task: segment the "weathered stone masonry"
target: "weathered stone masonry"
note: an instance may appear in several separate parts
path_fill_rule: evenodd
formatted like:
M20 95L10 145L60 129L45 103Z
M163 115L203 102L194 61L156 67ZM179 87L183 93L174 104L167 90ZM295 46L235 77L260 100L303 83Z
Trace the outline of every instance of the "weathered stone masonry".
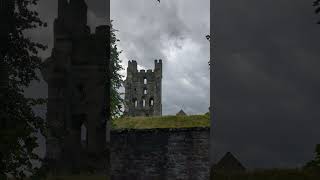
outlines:
M147 71L143 70L137 71L137 62L133 60L128 62L127 75L124 85L125 89L125 108L124 115L129 116L161 116L162 114L161 89L162 91L162 60L155 60L155 66L154 71L148 69Z
M112 180L120 180L124 179L137 180L153 180L157 179L166 180L207 180L209 177L209 128L187 128L183 129L168 129L122 130L113 130L111 133L111 168Z
M109 54L106 49L109 40L110 30L108 26L98 26L93 34L87 24L87 6L84 0L58 0L58 16L54 22L54 45L51 56L43 63L42 72L44 78L48 85L48 94L47 115L48 135L46 141L46 158L50 170L59 172L64 171L67 173L77 170L90 168L102 172L106 170L108 157L105 154L107 146L106 137L106 122L108 115L109 89L107 84L108 64Z

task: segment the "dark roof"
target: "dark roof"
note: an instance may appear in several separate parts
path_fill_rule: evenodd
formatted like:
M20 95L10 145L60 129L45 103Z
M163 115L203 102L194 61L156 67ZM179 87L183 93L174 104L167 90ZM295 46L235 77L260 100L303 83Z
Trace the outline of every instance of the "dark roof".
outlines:
M182 109L175 115L187 115Z
M218 163L214 165L214 170L221 171L226 171L230 172L239 171L245 171L246 169L240 162L231 152L227 152L221 159Z

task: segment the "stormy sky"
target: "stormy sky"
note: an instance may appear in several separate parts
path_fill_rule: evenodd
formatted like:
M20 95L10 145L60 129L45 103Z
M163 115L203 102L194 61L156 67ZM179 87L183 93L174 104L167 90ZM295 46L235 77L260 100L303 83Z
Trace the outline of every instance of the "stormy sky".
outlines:
M111 3L111 19L114 20L114 28L119 30L117 34L120 40L119 47L124 51L121 57L125 68L128 60L136 60L140 68L145 69L154 69L154 59L163 59L163 82L162 92L163 114L175 114L182 109L189 114L196 114L208 112L209 104L209 86L210 82L208 62L210 54L209 51L209 43L204 36L210 32L210 11L209 0L202 0L198 1L188 0L164 0L159 3L155 0L138 0L134 1L118 0L113 0Z
M316 24L317 20L311 0L302 1L298 0L226 0L214 0L212 16L214 37L213 57L215 62L213 78L216 119L212 127L214 159L218 159L227 151L231 151L248 167L294 167L303 165L312 158L315 144L320 142L320 110L320 83L320 63L319 38L320 26Z
M320 25L316 25L317 17L313 14L312 0L214 0L211 15L214 46L212 57L215 62L212 80L216 114L216 118L212 126L212 156L216 161L227 151L232 151L248 168L279 167L296 167L302 165L311 158L316 143L320 143L320 102L320 73L319 69L320 65L319 37ZM119 46L123 53L121 57L125 68L128 60L136 59L141 68L153 68L154 59L163 59L163 108L164 114L174 114L182 107L188 113L194 114L208 111L209 101L209 71L207 63L209 56L209 44L204 36L210 31L209 20L209 0L161 0L160 4L155 0L137 0L133 1L117 0L111 0L111 17L114 21L114 27L119 30L117 34L120 41ZM38 9L42 18L49 23L49 27L43 30L39 30L27 33L34 39L47 43L49 47L48 51L41 54L44 58L49 55L52 47L52 23L56 15L57 3L50 0L41 0ZM91 0L89 6L90 10L88 16L90 25L93 26L104 23L103 5L98 5L97 1ZM46 84L36 84L26 93L46 96Z

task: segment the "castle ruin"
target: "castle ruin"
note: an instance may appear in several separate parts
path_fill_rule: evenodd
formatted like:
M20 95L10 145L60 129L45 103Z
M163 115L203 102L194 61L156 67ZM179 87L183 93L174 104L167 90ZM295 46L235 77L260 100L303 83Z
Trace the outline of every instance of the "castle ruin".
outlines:
M96 28L95 33L91 33L87 21L87 6L84 0L58 0L58 16L54 22L54 45L51 56L44 62L41 70L44 78L48 85L47 123L48 127L48 134L46 140L46 159L50 169L58 171L64 170L68 172L83 169L90 169L105 171L108 164L106 150L107 152L107 119L109 116L109 98L108 78L109 50L107 44L109 44L110 26L100 26Z
M162 59L153 61L155 62L154 72L150 69L146 71L142 70L138 71L137 66L137 62L133 60L128 62L127 77L124 83L125 91L125 107L124 116L161 116L162 114L161 89L162 91Z

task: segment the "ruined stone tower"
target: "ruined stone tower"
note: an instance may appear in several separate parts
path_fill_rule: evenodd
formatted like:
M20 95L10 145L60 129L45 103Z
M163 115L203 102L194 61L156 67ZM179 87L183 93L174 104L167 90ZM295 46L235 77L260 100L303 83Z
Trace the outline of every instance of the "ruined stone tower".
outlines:
M150 68L148 71L143 70L137 71L137 62L133 60L128 62L127 75L125 82L125 108L124 115L129 116L162 116L161 90L162 86L162 60L155 60L155 67L153 72Z
M60 171L65 170L69 172L85 169L104 171L107 165L105 151L106 153L106 124L109 111L109 90L107 87L109 55L107 45L109 42L109 26L98 26L93 34L87 24L87 6L84 0L58 0L58 16L54 22L54 45L51 56L44 62L41 70L44 78L48 85L47 123L48 127L48 135L46 141L46 158L50 170Z

